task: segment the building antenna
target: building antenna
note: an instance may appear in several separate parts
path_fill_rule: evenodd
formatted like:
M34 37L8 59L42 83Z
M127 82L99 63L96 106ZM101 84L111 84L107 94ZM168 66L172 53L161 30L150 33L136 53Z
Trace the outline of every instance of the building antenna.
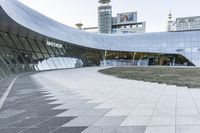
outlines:
M102 4L107 4L111 2L111 0L99 0L99 3Z
M172 14L171 10L169 10L168 19L168 21L171 21L172 19Z
M167 27L167 31L171 31L172 29L173 22L172 19L172 13L170 9L169 11L168 18Z

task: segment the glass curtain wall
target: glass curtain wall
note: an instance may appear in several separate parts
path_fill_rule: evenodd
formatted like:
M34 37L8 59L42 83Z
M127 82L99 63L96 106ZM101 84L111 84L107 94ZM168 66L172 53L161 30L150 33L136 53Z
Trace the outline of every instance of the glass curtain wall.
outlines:
M106 51L104 54L104 61L101 62L101 65L104 66L148 66L153 65L172 66L188 66L193 65L191 62L184 57L180 55L172 54L151 53L132 52L128 52L110 51Z
M181 65L194 65L184 57L180 55L170 54L148 53L130 52L108 51L99 50L83 47L78 46L68 43L53 39L44 37L45 38L37 38L33 39L30 37L23 37L3 32L0 32L0 79L12 74L16 74L25 72L45 70L53 70L58 69L73 68L93 66L137 66L160 65L174 66Z
M72 46L71 44L65 43L64 42L52 39L31 39L27 37L22 37L15 35L9 34L4 32L0 32L0 79L1 79L9 75L14 74L33 71L48 70L60 69L69 68L81 67L94 66L99 66L102 59L101 56L101 51L96 50L77 46ZM50 45L47 45L47 42L50 42Z

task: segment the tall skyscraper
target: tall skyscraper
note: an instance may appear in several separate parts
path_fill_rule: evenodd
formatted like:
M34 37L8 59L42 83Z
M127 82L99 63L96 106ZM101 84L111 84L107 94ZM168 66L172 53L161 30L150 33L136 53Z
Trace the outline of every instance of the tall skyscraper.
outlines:
M111 34L112 32L112 7L110 4L109 6L110 0L99 0L100 5L101 4L98 8L98 22L99 32L102 33Z

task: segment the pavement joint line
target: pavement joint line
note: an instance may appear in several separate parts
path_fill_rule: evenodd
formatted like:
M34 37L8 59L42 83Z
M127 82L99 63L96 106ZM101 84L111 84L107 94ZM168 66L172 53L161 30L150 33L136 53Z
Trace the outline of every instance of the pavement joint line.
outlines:
M2 109L3 105L5 102L14 84L17 79L20 75L19 75L15 77L12 81L7 89L4 93L0 100L0 111Z

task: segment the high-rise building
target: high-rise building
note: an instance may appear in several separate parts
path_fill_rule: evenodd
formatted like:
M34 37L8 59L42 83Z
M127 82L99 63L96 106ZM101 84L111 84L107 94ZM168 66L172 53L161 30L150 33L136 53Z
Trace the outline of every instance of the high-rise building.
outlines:
M98 24L99 32L102 33L110 34L112 31L112 7L110 4L109 6L110 0L100 0L99 3L101 4L98 8Z
M197 17L189 17L177 18L174 25L177 31L184 30L199 30L200 28L200 16L195 16Z
M111 0L99 0L100 5L101 4L98 8L98 25L99 33L116 34L134 33L141 33L146 32L146 22L137 22L137 12L136 12L118 13L116 17L112 17L112 6L110 5L109 4Z
M177 17L175 21L172 21L172 15L170 12L169 17L169 19L167 27L168 27L167 30L168 31L180 31L195 30L200 30L200 16L184 17L178 18Z
M138 22L137 19L137 12L129 12L127 13L119 13L118 12L117 17L113 17L112 26L112 34L118 34L135 33L142 33L146 31L146 22Z

